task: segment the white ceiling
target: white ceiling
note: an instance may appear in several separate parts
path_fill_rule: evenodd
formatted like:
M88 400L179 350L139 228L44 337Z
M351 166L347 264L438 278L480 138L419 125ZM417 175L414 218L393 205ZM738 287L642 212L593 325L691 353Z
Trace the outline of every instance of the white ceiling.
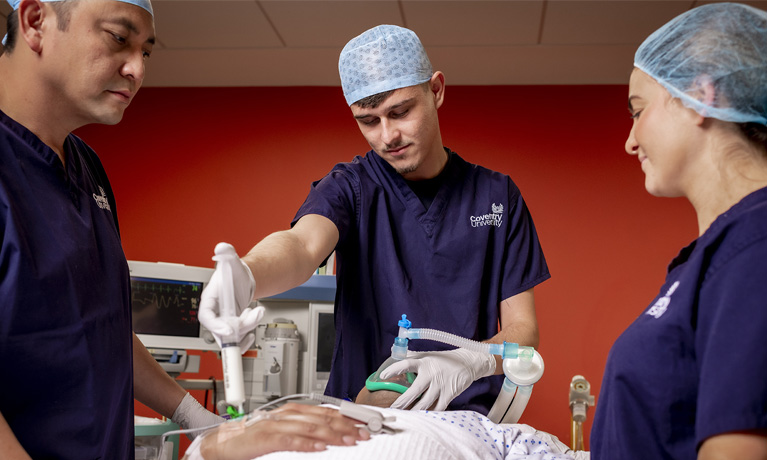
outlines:
M415 30L426 47L435 70L443 70L448 84L469 85L557 84L626 84L629 74L634 50L648 34L675 16L708 0L361 0L153 0L158 41L150 60L145 86L338 86L337 56L347 41L370 27L384 23L404 26ZM744 2L767 10L767 1ZM0 14L7 15L10 7L2 1Z

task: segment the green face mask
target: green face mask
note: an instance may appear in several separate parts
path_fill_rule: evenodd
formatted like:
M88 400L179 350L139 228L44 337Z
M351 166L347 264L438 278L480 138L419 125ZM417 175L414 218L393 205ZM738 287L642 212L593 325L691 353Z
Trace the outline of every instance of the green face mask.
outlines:
M415 379L416 375L415 373L398 374L395 378L384 381L377 379L377 372L370 375L370 377L366 380L365 385L366 389L371 392L381 390L385 390L394 391L401 394L407 390Z

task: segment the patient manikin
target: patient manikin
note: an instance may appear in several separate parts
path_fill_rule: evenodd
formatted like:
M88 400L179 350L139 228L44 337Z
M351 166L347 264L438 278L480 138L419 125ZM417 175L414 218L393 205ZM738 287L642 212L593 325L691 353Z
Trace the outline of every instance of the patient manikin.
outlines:
M408 458L458 460L469 458L475 459L538 460L589 460L589 452L574 452L552 435L538 431L526 425L516 424L496 424L477 412L469 411L411 411L388 408L390 404L401 394L397 391L385 390L371 391L364 387L358 395L355 403L377 408L384 416L394 416L395 420L386 424L394 433L373 434L370 439L352 446L328 446L327 450L316 452L278 452L259 457L264 460L321 459L333 460L358 459L375 460Z

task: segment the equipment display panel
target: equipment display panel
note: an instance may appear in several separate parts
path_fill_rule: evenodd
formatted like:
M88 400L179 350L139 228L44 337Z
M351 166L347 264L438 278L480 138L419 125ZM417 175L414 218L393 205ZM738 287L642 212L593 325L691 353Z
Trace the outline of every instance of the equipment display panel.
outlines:
M218 346L210 333L201 326L197 317L202 292L213 272L213 269L161 262L156 263L135 261L129 261L131 281L131 295L134 332L147 348L160 348L206 350L218 350Z

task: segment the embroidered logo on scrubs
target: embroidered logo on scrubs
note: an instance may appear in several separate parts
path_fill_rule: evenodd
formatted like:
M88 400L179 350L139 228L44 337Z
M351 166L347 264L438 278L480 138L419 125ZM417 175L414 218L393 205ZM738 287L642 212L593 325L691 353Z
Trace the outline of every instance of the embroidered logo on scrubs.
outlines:
M502 223L504 208L503 204L497 204L493 203L491 207L492 213L476 216L470 216L470 222L472 227L476 227L493 226L500 227Z
M663 296L645 313L659 319L667 310L671 300L670 296L673 294L680 284L677 280L669 289L664 296Z
M107 210L111 212L111 209L106 195L104 189L100 186L99 185L99 189L101 193L101 196L99 196L94 193L93 192L93 197L99 207L99 208Z

